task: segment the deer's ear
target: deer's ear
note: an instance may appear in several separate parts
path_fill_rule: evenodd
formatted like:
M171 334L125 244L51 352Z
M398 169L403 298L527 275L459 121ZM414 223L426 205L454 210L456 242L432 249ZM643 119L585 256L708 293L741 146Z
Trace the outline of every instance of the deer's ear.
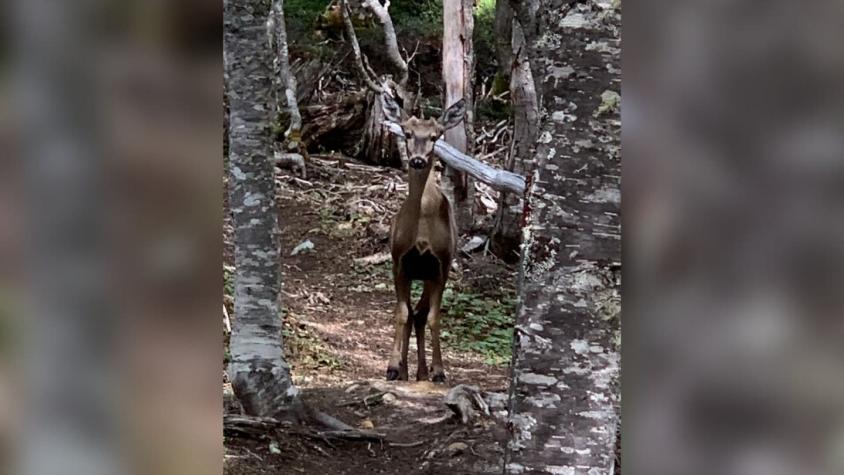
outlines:
M381 95L382 99L382 105L383 111L387 120L393 122L397 123L401 123L401 110L396 102L393 97L386 93Z
M461 98L461 99L452 105L445 111L440 119L440 123L444 130L452 128L459 124L463 120L465 112L465 100Z

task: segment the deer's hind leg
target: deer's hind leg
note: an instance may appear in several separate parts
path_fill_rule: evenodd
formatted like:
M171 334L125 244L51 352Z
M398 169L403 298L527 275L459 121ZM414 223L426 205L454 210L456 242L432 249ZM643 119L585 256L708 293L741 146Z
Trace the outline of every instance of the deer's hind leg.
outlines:
M426 361L425 342L425 328L430 308L430 302L432 283L425 280L423 293L416 307L413 318L417 345L417 381L424 381L428 380L428 369Z
M411 283L409 279L403 274L399 274L395 276L395 286L397 301L394 313L394 328L395 332L393 348L386 373L386 379L389 381L398 379L403 380L408 380L407 358L410 334L412 322L410 318L410 305Z
M427 323L431 332L432 360L431 373L432 371L431 381L436 382L445 382L446 379L442 359L440 344L440 312L443 294L446 283L446 278L431 282L430 299L430 308L427 319Z

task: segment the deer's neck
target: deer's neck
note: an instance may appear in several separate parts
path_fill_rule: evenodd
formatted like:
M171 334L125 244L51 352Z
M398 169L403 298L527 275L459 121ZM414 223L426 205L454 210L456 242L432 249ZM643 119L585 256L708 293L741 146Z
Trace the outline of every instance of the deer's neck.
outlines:
M411 171L409 175L409 191L406 203L407 211L409 215L408 218L412 221L418 221L420 215L424 195L428 187L434 183L429 183L433 178L433 174L430 169L426 171L415 172Z

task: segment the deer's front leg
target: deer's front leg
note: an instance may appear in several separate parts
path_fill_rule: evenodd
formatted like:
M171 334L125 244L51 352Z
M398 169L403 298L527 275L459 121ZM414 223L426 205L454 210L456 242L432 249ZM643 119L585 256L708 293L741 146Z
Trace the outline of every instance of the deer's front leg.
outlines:
M397 275L395 279L395 285L397 300L396 306L394 312L394 327L395 331L393 348L386 373L386 379L389 381L398 379L407 380L407 349L411 326L410 313L410 294L411 282L402 275Z
M434 284L431 289L430 310L428 314L428 325L430 329L431 335L432 356L431 381L436 382L445 382L446 379L442 360L440 344L440 312L443 293L445 285L445 280Z

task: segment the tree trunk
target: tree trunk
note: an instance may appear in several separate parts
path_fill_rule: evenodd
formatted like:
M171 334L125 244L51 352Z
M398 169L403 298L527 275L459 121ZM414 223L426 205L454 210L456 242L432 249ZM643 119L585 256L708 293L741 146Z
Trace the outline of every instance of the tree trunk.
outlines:
M370 105L367 111L366 122L364 127L362 148L360 156L363 161L376 165L400 168L404 166L401 160L396 138L383 124L385 117L382 104L382 94L370 91L366 95L366 103Z
M6 283L3 316L4 344L3 379L4 413L15 417L0 421L2 467L11 473L42 474L81 473L103 475L123 471L121 437L125 435L115 394L121 389L114 386L123 374L114 355L119 326L115 295L121 295L106 283L107 270L115 268L114 242L106 239L116 228L104 226L103 213L114 201L104 172L126 163L103 155L99 125L109 105L94 85L100 84L97 69L78 60L80 53L97 51L98 40L86 26L90 10L69 2L20 0L10 5L11 33L18 33L7 45L16 48L8 58L14 58L13 76L21 102L3 122L3 132L16 134L3 141L5 162L2 199L9 208L3 211L5 223L25 204L20 244L11 233L2 240L4 257L13 256L5 244L18 245L27 261L9 260L8 275L24 279ZM26 308L27 315L12 313L13 304L20 303L19 312ZM16 365L7 373L6 362ZM25 188L20 187L15 179L22 179ZM20 440L6 439L18 435Z
M473 122L473 89L472 84L474 65L472 38L473 32L473 0L443 0L443 77L445 84L445 98L443 106L444 110L462 98L466 101L466 114L464 123L445 132L445 140L461 152L471 155L473 140L472 126ZM446 167L442 182L442 190L453 204L458 232L463 232L472 225L473 187L471 179L464 173Z
M581 12L589 21L561 21L567 13L553 8L550 0L542 0L529 37L532 67L548 120L540 126L534 159L538 165L526 198L528 214L514 348L513 377L510 395L511 436L505 456L505 473L612 474L614 469L619 397L618 393L620 309L620 158L616 150L620 143L620 124L618 110L602 111L602 91L619 89L619 77L603 68L581 75L567 75L563 64L574 68L608 64L619 68L619 56L585 48L592 41L618 42L618 15L599 16L596 12Z
M495 41L496 57L498 65L498 76L502 84L506 84L510 77L512 64L512 57L513 53L512 44L513 12L508 0L497 0L495 7L494 29ZM492 86L497 87L497 83Z
M280 273L270 120L273 109L272 78L272 54L267 40L266 23L270 9L270 0L226 0L224 42L230 113L229 200L234 225L235 263L234 294L234 318L230 343L231 361L228 369L233 388L247 413L258 416L283 417L298 403L297 392L292 383L289 368L283 357L281 334L282 324L279 311Z
M512 53L516 58L511 75L510 89L512 100L514 127L513 141L506 166L507 170L525 176L532 176L535 169L535 162L533 158L533 150L539 124L538 102L530 65L525 48L525 39L519 23L512 26ZM521 196L501 193L495 227L492 237L493 251L507 261L518 259L518 252L521 241L523 220L523 200Z

